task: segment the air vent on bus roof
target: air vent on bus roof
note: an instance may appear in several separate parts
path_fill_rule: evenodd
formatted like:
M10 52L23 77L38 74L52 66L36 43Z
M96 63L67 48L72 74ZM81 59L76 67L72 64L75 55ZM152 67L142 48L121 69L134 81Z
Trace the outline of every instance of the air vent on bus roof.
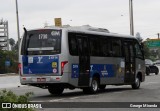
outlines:
M90 25L84 25L81 27L85 28L90 31L94 31L101 32L105 32L109 33L109 30L104 28L91 27Z
M90 28L87 30L91 31L104 32L110 33L109 32L109 30L108 29L100 28Z

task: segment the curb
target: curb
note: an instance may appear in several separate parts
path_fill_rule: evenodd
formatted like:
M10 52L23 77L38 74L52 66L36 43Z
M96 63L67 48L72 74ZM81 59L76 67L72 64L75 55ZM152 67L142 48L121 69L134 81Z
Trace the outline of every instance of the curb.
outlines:
M19 74L15 73L7 73L5 74L0 74L0 78L2 76L19 76Z

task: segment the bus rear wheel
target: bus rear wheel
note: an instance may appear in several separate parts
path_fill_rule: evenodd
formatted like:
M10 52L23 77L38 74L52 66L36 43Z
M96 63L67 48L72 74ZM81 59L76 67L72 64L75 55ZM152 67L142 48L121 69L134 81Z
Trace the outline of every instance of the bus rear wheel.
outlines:
M63 93L64 89L65 88L59 87L61 88L55 88L51 86L48 86L48 90L50 94L55 95L61 95Z
M137 76L134 84L132 84L132 89L139 89L141 81L140 83L140 76Z
M91 86L86 88L83 88L83 92L87 94L93 94L97 92L99 87L99 83L98 78L93 78L91 84Z

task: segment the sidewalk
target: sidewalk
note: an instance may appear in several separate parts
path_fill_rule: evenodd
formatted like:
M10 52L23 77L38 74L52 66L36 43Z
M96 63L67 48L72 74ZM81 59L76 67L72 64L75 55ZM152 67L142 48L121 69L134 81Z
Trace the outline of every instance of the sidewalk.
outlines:
M14 87L23 86L20 84L19 75L17 74L0 74L0 88L10 88Z

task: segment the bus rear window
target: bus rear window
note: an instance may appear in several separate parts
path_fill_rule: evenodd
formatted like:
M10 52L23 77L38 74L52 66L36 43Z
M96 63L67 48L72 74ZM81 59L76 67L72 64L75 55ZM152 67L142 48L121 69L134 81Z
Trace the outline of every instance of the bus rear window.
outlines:
M22 55L48 55L59 54L61 50L61 36L62 31L60 30L55 30L47 29L45 30L37 30L29 31L25 32L22 43L22 46L21 51Z

